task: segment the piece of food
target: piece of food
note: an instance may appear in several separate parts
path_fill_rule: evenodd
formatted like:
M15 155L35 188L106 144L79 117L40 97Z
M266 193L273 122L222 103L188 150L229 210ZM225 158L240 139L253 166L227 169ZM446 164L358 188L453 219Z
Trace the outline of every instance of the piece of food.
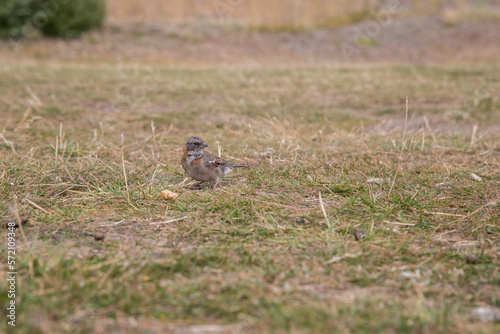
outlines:
M169 190L165 190L161 192L161 196L163 199L174 200L179 196L179 194L171 191Z

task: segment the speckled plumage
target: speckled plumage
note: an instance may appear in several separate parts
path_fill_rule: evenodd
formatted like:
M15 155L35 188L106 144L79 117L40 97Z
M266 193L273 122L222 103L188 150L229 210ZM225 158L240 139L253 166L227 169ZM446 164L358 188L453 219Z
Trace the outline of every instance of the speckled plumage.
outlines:
M197 181L206 182L215 181L213 188L214 190L217 186L221 178L231 172L235 168L246 167L250 167L249 165L233 164L204 150L208 146L201 138L192 136L188 139L185 146L183 148L183 155L181 159L181 164L187 175Z

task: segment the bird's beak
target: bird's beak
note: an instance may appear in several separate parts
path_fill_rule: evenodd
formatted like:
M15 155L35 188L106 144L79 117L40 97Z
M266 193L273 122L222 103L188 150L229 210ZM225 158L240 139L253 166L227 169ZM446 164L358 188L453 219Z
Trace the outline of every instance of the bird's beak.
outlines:
M204 143L202 144L202 148L204 148L208 147L208 145Z

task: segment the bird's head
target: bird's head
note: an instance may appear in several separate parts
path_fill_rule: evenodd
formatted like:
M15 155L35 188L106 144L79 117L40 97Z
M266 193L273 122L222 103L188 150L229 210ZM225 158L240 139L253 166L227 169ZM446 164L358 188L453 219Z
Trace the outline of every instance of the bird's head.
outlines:
M188 139L186 143L186 149L189 151L195 151L202 150L208 146L201 138L193 136Z

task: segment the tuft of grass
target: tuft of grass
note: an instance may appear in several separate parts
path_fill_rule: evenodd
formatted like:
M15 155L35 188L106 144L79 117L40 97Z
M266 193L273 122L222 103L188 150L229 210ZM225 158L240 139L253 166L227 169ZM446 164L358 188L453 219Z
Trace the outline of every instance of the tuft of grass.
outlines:
M357 45L361 47L369 46L373 46L377 45L377 43L375 39L371 38L361 38L357 40L356 41L356 45Z

